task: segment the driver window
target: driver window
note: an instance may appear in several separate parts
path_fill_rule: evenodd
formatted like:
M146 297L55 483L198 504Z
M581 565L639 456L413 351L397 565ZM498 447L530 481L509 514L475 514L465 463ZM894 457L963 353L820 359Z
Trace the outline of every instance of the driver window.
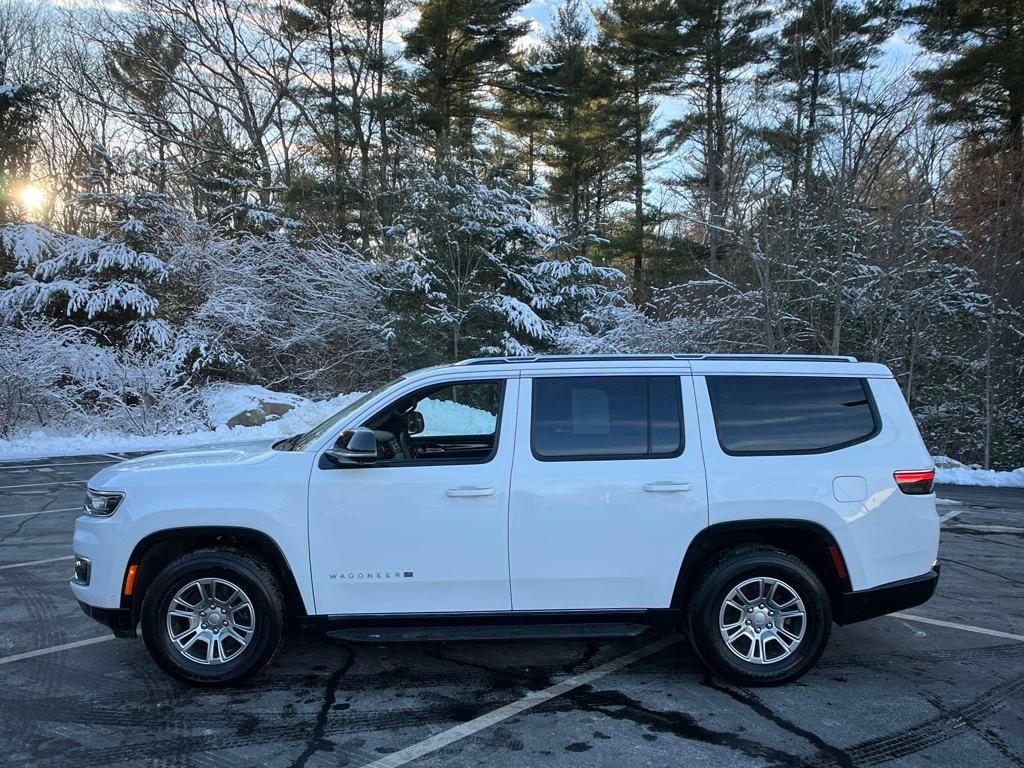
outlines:
M454 384L432 393L417 402L414 409L423 416L423 430L417 435L421 437L458 436L481 436L494 434L500 405L501 389L499 381L485 381Z
M496 448L498 421L504 395L504 380L478 380L435 385L404 396L370 418L363 426L373 430L378 443L378 464L406 464L424 461L457 461L467 463L481 463L491 459Z

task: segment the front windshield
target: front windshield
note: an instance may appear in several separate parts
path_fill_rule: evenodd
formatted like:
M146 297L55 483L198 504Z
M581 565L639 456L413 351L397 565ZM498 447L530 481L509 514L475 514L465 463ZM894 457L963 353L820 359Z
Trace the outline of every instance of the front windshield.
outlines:
M402 381L405 377L401 376L358 398L324 421L297 439L290 449L296 451L301 451L316 441L333 427L367 402Z

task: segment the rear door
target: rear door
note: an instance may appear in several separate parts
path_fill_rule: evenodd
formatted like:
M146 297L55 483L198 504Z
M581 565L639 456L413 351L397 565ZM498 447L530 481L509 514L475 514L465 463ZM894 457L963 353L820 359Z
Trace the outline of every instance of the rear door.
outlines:
M547 375L538 372L522 378L509 516L510 577L513 610L603 610L669 607L682 558L692 538L707 525L706 486L691 376L654 370L651 374Z

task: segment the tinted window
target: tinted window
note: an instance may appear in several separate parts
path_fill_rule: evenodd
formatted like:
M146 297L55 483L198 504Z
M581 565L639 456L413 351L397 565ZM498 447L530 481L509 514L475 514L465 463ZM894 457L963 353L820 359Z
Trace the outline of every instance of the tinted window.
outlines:
M716 428L721 446L727 453L807 453L834 449L866 439L876 432L876 419L865 384L861 379L849 378L777 376L708 376L707 380Z
M679 377L587 377L539 378L534 380L532 437L534 454L539 458L559 459L572 458L633 458L677 455L682 446L680 387Z

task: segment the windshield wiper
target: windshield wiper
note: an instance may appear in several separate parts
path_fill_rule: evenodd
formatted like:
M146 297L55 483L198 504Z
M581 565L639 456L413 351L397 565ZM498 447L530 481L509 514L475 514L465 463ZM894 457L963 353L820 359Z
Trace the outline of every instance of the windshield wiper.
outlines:
M301 439L306 433L299 433L285 438L272 445L275 450L288 451L293 451Z

